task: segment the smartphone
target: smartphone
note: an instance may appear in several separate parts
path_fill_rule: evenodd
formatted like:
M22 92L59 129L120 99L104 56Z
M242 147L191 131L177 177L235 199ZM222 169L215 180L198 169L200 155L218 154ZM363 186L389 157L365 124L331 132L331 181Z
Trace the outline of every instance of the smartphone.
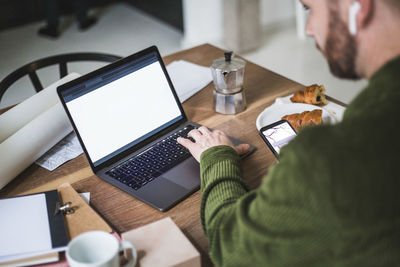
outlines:
M287 120L282 120L266 126L261 128L259 132L261 136L276 157L279 155L281 148L288 144L296 135L296 131L294 129Z

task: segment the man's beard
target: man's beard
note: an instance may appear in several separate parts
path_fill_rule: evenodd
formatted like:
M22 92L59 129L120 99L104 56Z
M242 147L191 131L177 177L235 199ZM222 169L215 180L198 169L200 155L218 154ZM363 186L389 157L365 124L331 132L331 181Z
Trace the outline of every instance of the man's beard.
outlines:
M325 56L328 62L331 72L336 76L340 78L354 79L358 79L361 77L357 74L355 64L357 51L356 46L356 42L353 36L350 34L346 24L340 17L337 11L331 8L330 9L330 17L329 28L330 30L328 34L325 46Z

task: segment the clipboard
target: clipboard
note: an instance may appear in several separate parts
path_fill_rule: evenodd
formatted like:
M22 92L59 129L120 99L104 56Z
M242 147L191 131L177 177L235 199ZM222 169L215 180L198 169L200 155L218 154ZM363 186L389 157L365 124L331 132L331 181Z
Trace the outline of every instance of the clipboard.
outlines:
M60 198L57 190L56 190L21 196L0 199L0 212L2 219L0 222L0 232L2 237L0 241L0 263L53 253L66 250L69 239L64 219L64 213Z
M62 203L71 203L69 207L73 209L73 212L66 212L64 216L70 239L72 239L76 236L80 234L88 231L99 230L105 231L110 233L113 232L112 228L104 221L102 217L89 206L72 187L69 183L64 183L58 187L58 191L62 201Z

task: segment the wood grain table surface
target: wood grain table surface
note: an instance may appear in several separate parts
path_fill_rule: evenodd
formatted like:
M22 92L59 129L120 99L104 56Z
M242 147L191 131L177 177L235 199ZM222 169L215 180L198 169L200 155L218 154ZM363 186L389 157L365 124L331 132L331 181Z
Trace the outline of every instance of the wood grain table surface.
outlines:
M199 213L200 209L201 195L199 190L167 212L161 212L145 204L95 176L91 170L84 154L80 156L51 172L33 164L5 187L0 193L0 197L13 196L55 189L62 183L69 182L79 192L91 192L91 205L117 232L121 233L155 221L165 217L170 216L188 238L201 253L203 267L212 265L208 253L208 244L201 226ZM302 85L248 61L246 61L244 80L244 87L248 106L244 112L234 115L224 115L216 113L213 109L213 82L184 103L183 107L187 116L190 120L214 129L223 130L229 135L253 145L257 150L242 162L244 177L248 182L251 188L257 187L267 173L270 166L276 163L274 156L269 150L258 134L255 123L257 117L263 110L274 102L276 98L288 95L305 87ZM204 66L210 66L213 60L223 56L224 51L209 44L205 44L167 56L163 58L166 65L175 60L186 60ZM329 97L328 100L345 105Z

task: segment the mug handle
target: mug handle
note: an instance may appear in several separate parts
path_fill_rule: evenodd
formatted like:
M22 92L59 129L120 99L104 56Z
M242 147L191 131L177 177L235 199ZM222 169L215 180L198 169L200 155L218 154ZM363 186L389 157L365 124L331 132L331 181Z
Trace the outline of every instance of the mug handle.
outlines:
M133 267L136 265L137 259L137 253L135 248L131 242L124 240L120 242L119 247L119 252L121 252L128 249L131 249L132 253L132 258L122 267Z

